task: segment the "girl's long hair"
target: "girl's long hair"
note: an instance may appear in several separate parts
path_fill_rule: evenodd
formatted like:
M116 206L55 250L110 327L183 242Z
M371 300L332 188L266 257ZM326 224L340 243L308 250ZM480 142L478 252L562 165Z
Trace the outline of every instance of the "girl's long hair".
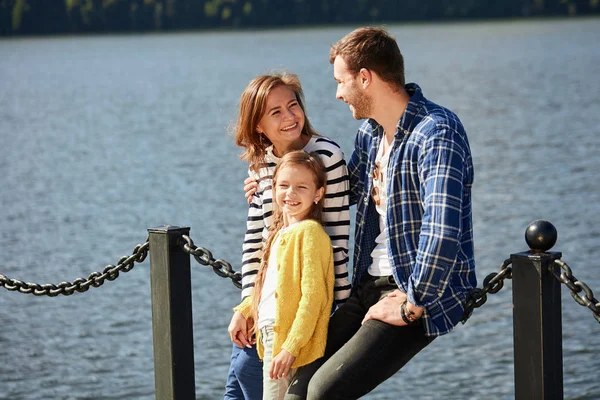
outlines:
M313 128L306 113L303 90L298 76L290 73L274 73L257 76L250 82L240 97L238 118L235 127L235 136L236 144L244 148L241 158L249 163L250 168L256 172L265 164L266 149L273 143L264 135L257 132L257 127L266 110L267 98L274 88L282 85L286 86L292 90L304 114L305 120L302 134L311 137L318 134Z
M327 182L327 178L324 166L317 153L308 153L303 150L299 150L290 152L283 156L274 171L272 190L273 196L273 216L272 223L269 229L269 234L266 240L263 244L263 255L257 276L254 285L251 312L251 317L254 322L250 332L255 334L258 321L258 309L260 303L265 274L268 267L271 247L277 234L283 226L284 221L282 211L275 201L276 197L276 192L278 172L288 166L304 166L312 173L317 189L323 188L324 191L318 203L312 205L310 213L308 218L315 220L321 224L323 224L322 216Z

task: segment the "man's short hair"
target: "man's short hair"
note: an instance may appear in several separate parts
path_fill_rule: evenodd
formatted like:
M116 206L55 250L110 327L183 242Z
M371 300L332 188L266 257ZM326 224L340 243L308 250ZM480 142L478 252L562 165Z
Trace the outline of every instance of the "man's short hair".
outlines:
M342 56L352 74L357 75L361 68L365 68L374 72L384 81L398 89L403 89L405 84L404 65L403 57L396 41L385 29L378 27L361 27L349 33L336 43L331 45L329 59L330 63L333 64L337 56Z

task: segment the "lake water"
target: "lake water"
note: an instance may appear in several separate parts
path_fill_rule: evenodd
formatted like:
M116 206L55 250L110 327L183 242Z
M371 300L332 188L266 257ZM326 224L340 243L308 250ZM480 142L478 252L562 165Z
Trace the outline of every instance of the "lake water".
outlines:
M30 282L54 283L86 276L131 253L135 245L145 241L148 228L164 224L189 226L195 243L211 250L216 258L226 258L239 270L246 209L242 188L246 170L228 128L235 116L238 97L251 77L269 70L285 69L298 73L305 87L308 114L317 130L337 141L349 156L359 122L352 119L346 105L334 99L335 87L327 48L354 26L315 29L93 37L17 38L0 41L0 274ZM600 295L600 156L600 19L389 25L405 56L407 80L419 83L427 97L457 112L466 127L472 147L476 173L473 198L478 285L488 273L496 271L509 254L527 250L523 232L530 221L541 218L553 222L560 234L556 247L576 275ZM148 259L117 279L80 295L41 298L0 289L0 398L8 400L66 399L154 399L154 388L149 266ZM436 341L366 399L398 399L408 387L412 396L422 399L514 399L511 282L499 293L491 296L466 324ZM240 291L194 261L192 273L197 398L218 399L222 395L231 347L226 329ZM567 399L600 399L600 367L599 326L588 309L577 305L563 286L564 390Z

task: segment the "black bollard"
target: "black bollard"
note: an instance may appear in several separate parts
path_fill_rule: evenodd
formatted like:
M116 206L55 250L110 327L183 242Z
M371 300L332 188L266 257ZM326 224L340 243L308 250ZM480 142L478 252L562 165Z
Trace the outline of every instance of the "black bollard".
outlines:
M554 265L554 261L561 258L561 252L546 252L556 243L557 233L553 225L546 221L540 220L531 223L526 230L526 241L532 250L512 255L513 313L515 376L515 399L520 400L546 400L563 399L562 323L561 318L561 284L549 272Z
M160 400L195 400L194 358L190 266L190 256L178 245L182 235L189 235L189 227L164 226L149 229L152 309L155 381L155 399Z

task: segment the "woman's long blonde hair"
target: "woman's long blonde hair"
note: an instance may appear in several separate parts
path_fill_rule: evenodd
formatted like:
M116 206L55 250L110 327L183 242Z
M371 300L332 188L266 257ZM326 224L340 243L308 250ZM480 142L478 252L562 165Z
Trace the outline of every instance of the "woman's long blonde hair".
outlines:
M300 81L297 75L290 73L274 73L257 76L250 82L240 97L238 118L235 127L235 136L236 144L244 148L241 158L249 163L251 169L257 172L265 162L265 151L272 143L266 136L257 132L258 123L266 111L267 98L273 89L281 85L287 86L293 91L306 119L301 134L310 136L318 135L311 125L308 118L304 104L304 95Z
M276 199L276 187L278 172L288 166L304 166L312 173L317 189L323 188L323 194L317 203L313 204L308 218L315 220L323 225L322 215L327 182L327 178L324 166L317 153L309 153L303 150L299 150L290 152L284 155L274 170L273 183L273 199ZM251 311L251 318L255 321L250 333L255 333L258 320L258 308L260 303L265 274L268 266L271 247L275 237L284 224L283 214L280 208L274 200L273 203L273 217L267 240L263 243L263 254L261 262L254 286Z

